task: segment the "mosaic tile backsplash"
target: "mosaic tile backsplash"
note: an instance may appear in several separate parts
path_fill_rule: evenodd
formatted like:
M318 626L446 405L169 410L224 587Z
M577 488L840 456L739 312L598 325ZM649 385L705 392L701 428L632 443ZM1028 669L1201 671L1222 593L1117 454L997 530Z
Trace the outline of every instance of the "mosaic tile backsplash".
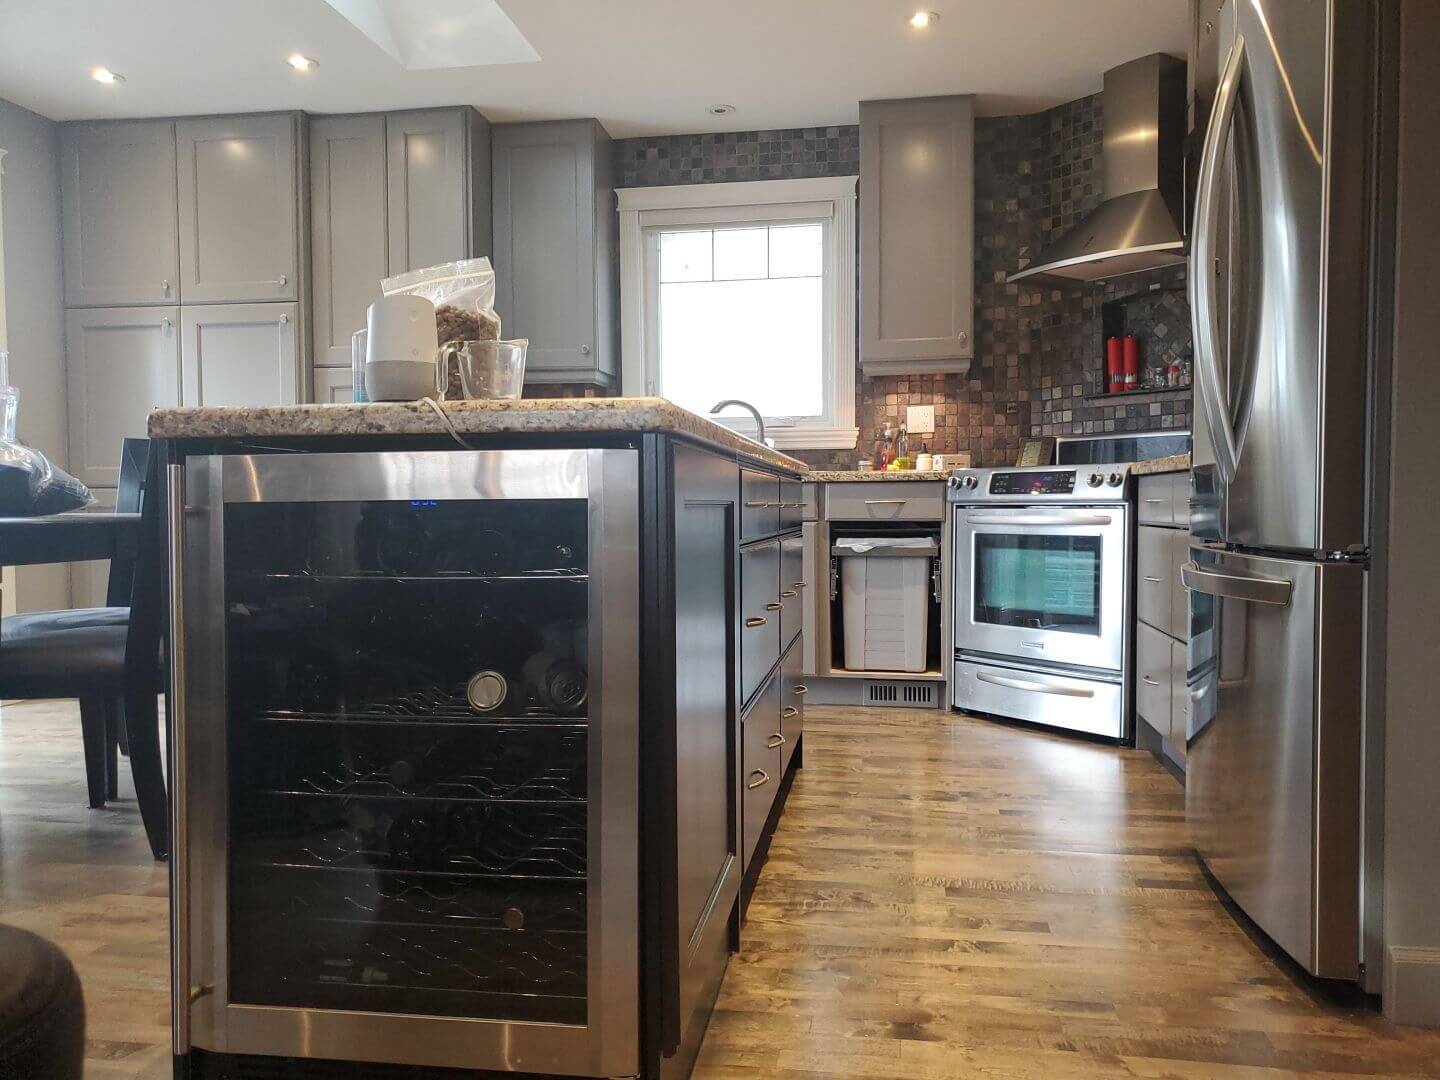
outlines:
M868 455L877 429L902 423L908 404L934 404L937 432L911 441L941 452L970 451L976 464L1011 464L1025 436L1189 428L1189 394L1141 394L1114 401L1096 400L1103 372L1101 304L1158 286L1164 291L1127 305L1127 327L1141 336L1148 362L1190 355L1189 313L1183 295L1184 265L1130 276L1104 285L1053 289L1025 283L1007 284L1006 275L1090 211L1102 199L1102 98L1097 94L1032 115L976 119L976 356L967 374L894 376L858 380L857 422L861 434L855 451L799 451L794 455L818 466L851 467L859 454ZM615 143L617 181L621 187L857 174L860 166L857 126L625 139Z

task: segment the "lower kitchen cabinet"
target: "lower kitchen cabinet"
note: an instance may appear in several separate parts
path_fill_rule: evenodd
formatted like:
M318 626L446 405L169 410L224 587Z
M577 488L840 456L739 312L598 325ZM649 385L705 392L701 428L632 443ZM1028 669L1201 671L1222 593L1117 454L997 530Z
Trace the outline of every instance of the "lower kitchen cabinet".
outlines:
M772 540L750 545L740 551L740 700L742 704L750 700L779 657L781 649L781 622L782 606L779 596L781 550L779 541Z
M182 403L186 405L259 406L296 403L302 400L302 374L299 363L298 304L263 304L200 305L181 309L182 345Z
M799 535L786 537L780 541L780 570L779 595L782 606L780 614L780 647L782 651L789 648L802 630L806 583L804 577L803 538Z
M1144 623L1137 626L1136 645L1137 664L1136 711L1158 734L1168 737L1171 731L1172 693L1172 640L1165 634Z
M781 774L788 771L793 754L803 733L804 699L808 691L803 679L803 645L798 641L792 644L782 661L781 672L781 712L780 731L783 738L781 750Z
M1161 754L1182 767L1186 756L1189 697L1187 687L1188 597L1180 581L1180 569L1189 556L1188 509L1189 478L1183 473L1141 476L1138 486L1139 526L1137 530L1135 714L1154 734L1160 736Z
M316 367L313 372L313 391L311 396L313 402L326 404L352 403L354 399L353 388L353 373L351 368Z
M118 482L121 442L125 436L145 436L147 415L153 407L181 404L179 309L175 307L77 308L66 313L66 346L69 405L69 471L91 487L114 487Z
M743 838L744 866L750 866L771 811L783 774L784 757L781 708L782 680L776 672L758 694L742 721L743 803Z

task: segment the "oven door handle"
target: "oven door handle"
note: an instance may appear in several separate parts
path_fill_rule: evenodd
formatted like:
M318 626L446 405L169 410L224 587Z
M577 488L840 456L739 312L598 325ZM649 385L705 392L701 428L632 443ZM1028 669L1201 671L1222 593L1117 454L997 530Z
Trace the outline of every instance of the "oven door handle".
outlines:
M1111 524L1114 520L1111 515L1073 512L1033 512L1025 513L969 514L966 520L970 524L1013 526L1103 526Z
M1004 687L1057 696L1077 698L1094 698L1094 691L1082 688L1062 686L1031 680L1001 675L981 671L976 673L977 680Z

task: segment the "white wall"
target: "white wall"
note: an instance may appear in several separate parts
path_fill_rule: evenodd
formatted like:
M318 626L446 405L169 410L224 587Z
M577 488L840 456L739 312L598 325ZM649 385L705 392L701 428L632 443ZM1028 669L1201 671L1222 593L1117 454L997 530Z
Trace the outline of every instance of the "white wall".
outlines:
M1399 148L1400 187L1396 282L1396 314L1391 433L1392 437L1387 610L1384 899L1385 943L1384 1009L1398 1022L1440 1026L1440 814L1436 810L1435 790L1440 761L1440 574L1436 562L1436 538L1440 536L1440 500L1435 499L1433 476L1436 463L1435 418L1440 415L1440 203L1440 129L1435 106L1440 97L1440 67L1434 62L1433 45L1440 37L1440 5L1431 0L1407 0L1403 5Z
M4 148L0 233L4 259L5 345L10 354L10 379L20 392L18 431L20 438L64 466L67 452L58 130L56 123L0 98L0 148ZM69 607L69 570L65 565L18 568L14 572L16 609L20 610Z

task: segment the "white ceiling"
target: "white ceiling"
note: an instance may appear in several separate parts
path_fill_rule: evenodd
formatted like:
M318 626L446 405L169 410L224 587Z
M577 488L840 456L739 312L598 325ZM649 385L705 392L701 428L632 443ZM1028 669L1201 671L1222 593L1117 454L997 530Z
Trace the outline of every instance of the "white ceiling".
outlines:
M499 3L541 58L537 63L408 71L323 0L0 0L0 96L56 119L219 113L297 108L321 114L470 103L495 121L597 116L615 136L854 123L859 99L976 93L981 114L1024 113L1100 90L1103 69L1151 51L1186 52L1187 0L514 0ZM941 12L941 20L926 32L910 28L907 16L921 7ZM321 61L311 74L294 73L283 61L296 51ZM124 74L125 84L105 87L87 76L96 65ZM705 108L717 102L737 106L731 116L711 117Z

